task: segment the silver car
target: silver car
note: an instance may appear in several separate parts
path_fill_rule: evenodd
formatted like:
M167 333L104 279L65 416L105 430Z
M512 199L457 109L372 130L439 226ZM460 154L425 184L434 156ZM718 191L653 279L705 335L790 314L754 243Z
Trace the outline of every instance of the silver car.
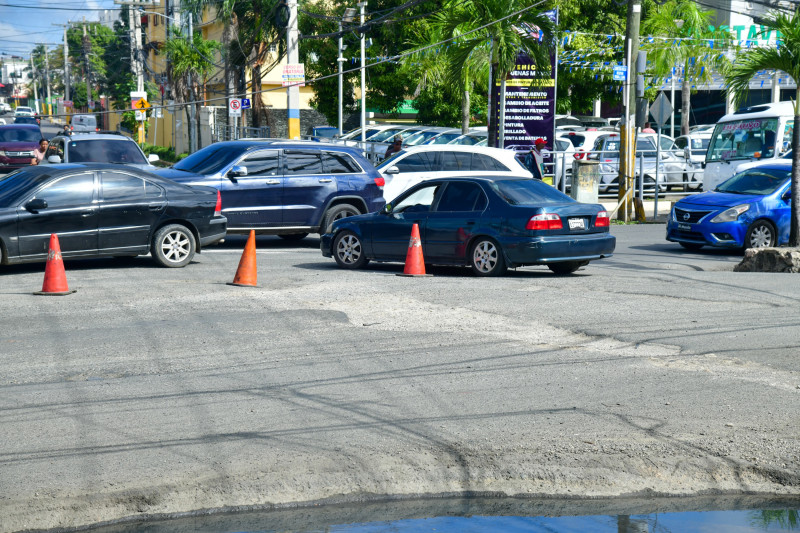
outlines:
M49 147L41 164L78 163L96 162L101 163L113 163L133 166L141 169L151 171L156 169L151 163L159 159L157 155L153 154L146 156L136 142L130 138L120 134L92 134L85 133L68 136L59 135L50 140Z

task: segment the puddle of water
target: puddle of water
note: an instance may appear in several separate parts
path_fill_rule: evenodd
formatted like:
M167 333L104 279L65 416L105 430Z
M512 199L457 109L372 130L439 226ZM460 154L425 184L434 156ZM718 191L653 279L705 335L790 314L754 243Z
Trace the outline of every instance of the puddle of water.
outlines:
M680 499L569 500L465 499L446 499L379 502L359 504L330 505L279 510L213 514L174 519L120 524L93 529L94 533L288 533L501 533L747 533L800 531L800 498L724 497L720 498Z

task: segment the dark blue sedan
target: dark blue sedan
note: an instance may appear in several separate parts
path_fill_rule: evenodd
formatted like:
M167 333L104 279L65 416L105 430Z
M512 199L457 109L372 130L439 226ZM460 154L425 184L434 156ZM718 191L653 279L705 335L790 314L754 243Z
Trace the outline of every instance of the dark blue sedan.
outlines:
M789 238L790 210L791 161L772 163L751 168L735 175L718 186L715 190L684 198L676 203L671 211L667 226L667 240L677 242L687 249L696 250L706 245L736 249L770 247L787 243Z
M405 262L413 223L418 224L425 264L469 266L477 276L500 276L507 268L531 265L546 265L556 274L569 274L593 260L611 256L615 247L615 238L609 232L609 216L602 205L579 203L546 184L527 178L497 177L460 177L427 180L407 190L378 212L337 220L321 239L321 251L324 256L334 258L340 267L352 269L364 267L370 260L385 262Z

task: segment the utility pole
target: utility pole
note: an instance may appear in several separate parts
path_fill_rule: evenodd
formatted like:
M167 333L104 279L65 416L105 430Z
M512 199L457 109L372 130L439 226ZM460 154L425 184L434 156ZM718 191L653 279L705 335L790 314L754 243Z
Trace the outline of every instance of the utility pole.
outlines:
M287 65L290 69L294 69L299 63L299 35L297 15L297 0L288 0L289 16L287 28ZM287 88L288 137L288 139L300 139L300 134L299 85L292 83ZM262 88L258 86L258 93L254 90L257 98L261 98L260 89Z
M50 115L52 114L51 103L51 92L49 74L49 64L48 51L46 45L43 44L44 49L45 63L46 94L47 100L47 114Z
M39 108L38 89L35 74L35 70L33 60L33 54L30 55L31 76L34 86L34 109L38 115L39 112Z
M87 108L90 112L94 106L89 104L93 102L90 78L91 80L89 58L90 42L87 34L85 16L83 22L83 47L85 66L85 77L87 101Z
M618 179L619 186L618 193L619 208L618 215L621 220L628 221L632 214L632 196L631 191L635 174L635 157L636 135L635 124L636 92L631 89L635 82L637 76L635 59L638 55L639 47L639 30L641 15L641 0L629 0L628 6L625 45L625 60L627 68L627 73L624 87L623 102L624 109L623 116L624 123L620 127L621 146L620 163ZM656 184L656 195L658 189Z
M365 22L365 8L367 5L367 1L362 1L357 4L360 9L360 57L361 65L360 74L361 96L361 130L362 150L366 150L366 134L365 83L365 35L363 27Z
M67 30L71 22L67 20L67 24L51 24L64 27L63 39L64 41L63 45L64 67L64 88L65 86L63 101L69 101L70 97L70 75L68 49ZM64 113L66 116L66 105L64 105ZM66 124L66 117L65 122Z
M189 116L190 114L189 137L189 153L193 153L197 151L196 120L195 109L196 111L195 102L196 97L193 85L191 71L188 71L187 75L187 79L190 91ZM193 14L190 10L187 14L188 24L188 39L191 46L193 43Z

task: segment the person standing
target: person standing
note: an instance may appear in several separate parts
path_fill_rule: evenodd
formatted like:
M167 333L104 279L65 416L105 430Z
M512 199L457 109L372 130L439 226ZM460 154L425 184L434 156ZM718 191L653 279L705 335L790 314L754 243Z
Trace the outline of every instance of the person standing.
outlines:
M402 136L399 134L395 135L393 144L388 147L385 153L385 158L388 158L395 153L401 151L402 147Z
M544 174L544 169L543 165L544 161L544 153L543 151L546 145L546 141L541 138L537 138L534 142L534 144L530 151L526 156L524 163L535 179L543 180Z
M38 148L34 149L33 154L34 157L31 160L31 165L37 165L43 160L49 145L48 139L40 139Z
M643 133L656 133L656 131L651 127L651 123L649 122L644 122L644 128L640 131Z

